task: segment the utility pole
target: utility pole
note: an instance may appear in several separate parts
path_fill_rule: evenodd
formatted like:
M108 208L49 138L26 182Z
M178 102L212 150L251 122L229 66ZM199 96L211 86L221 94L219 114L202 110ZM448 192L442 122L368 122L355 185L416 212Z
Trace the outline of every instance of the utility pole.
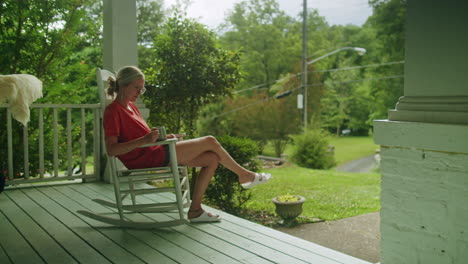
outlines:
M302 77L303 99L303 116L304 132L306 132L307 128L307 74L307 0L303 0L303 45L302 66L302 73L303 71Z

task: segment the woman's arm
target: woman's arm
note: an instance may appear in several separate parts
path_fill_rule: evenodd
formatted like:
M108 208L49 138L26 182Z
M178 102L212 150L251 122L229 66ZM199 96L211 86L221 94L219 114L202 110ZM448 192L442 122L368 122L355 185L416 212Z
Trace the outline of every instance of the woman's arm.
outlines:
M115 156L124 154L129 152L133 150L146 144L149 144L154 142L158 139L159 135L159 130L153 130L144 136L131 141L120 143L118 142L118 138L115 136L110 136L105 138L106 148L107 154L110 156Z

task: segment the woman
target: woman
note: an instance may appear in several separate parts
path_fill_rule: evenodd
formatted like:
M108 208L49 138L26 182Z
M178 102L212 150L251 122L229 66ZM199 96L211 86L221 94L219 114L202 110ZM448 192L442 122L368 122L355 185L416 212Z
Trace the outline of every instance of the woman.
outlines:
M144 75L137 67L128 66L119 70L115 78L110 76L107 93L114 98L113 102L106 108L103 122L105 133L106 150L109 156L117 156L127 168L131 169L166 166L170 163L167 146L156 146L140 148L144 145L155 142L159 136L159 131L155 129L150 129L142 117L138 109L134 103L140 95L146 92L144 86L145 82ZM249 188L266 182L271 178L271 174L260 174L247 170L236 162L214 137L209 136L176 142L177 163L189 167L202 167L196 181L192 197L192 202L188 212L188 219L192 222L207 222L220 221L220 217L202 210L201 201L206 189L219 163L239 176L238 179L243 188ZM167 138L174 138L173 133Z

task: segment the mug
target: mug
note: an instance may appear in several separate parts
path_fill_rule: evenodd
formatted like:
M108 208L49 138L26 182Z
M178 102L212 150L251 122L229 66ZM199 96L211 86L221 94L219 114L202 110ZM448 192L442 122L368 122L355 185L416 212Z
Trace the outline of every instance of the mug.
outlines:
M158 140L166 140L167 136L166 131L164 126L160 126L162 127L156 127L158 130L160 134L159 135Z

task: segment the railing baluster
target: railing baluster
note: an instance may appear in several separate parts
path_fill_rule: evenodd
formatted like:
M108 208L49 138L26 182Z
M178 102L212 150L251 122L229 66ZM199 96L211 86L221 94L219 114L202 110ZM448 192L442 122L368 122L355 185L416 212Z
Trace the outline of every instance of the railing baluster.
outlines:
M85 110L83 107L81 110L81 167L82 175L86 175L86 135Z
M58 177L58 128L57 123L58 121L57 110L55 107L53 110L53 161L54 177Z
M27 180L29 177L29 143L28 132L28 128L27 126L23 126L23 137L24 155L24 176Z
M100 179L100 124L99 126L100 120L100 113L99 109L94 109L94 160L94 174L97 179Z
M13 157L12 136L12 118L11 113L9 109L7 109L7 124L8 144L8 169L9 179L12 180L14 179Z
M100 104L67 105L63 104L33 104L30 106L31 112L34 108L38 110L38 116L37 131L31 126L22 127L24 133L15 133L14 129L20 129L16 125L11 112L6 104L0 104L0 109L6 112L6 138L8 150L6 150L8 155L7 168L2 168L3 171L9 170L6 174L9 184L17 184L43 182L48 182L63 179L71 180L80 178L84 179L93 178L97 180L101 180L101 159L103 134L101 131ZM33 135L37 134L38 143L34 143L38 148L36 161L36 155L31 155L29 143L29 133ZM81 173L73 176L73 160L75 151L80 151L79 163L81 166ZM23 139L24 156L23 161L24 165L15 165L15 160L22 155L21 150L15 149L15 142L21 142ZM73 140L73 129L74 125L81 126L80 147ZM80 109L81 123L74 123L73 113L74 109ZM87 157L90 144L92 144L94 164L88 161ZM64 175L62 169L62 165L68 165L68 175ZM90 114L94 115L94 119L90 125L86 118ZM94 136L93 142L87 140L92 132ZM67 144L67 154L60 152ZM38 164L37 168L32 168L29 163ZM94 126L88 130L87 125ZM63 117L62 113L67 117L66 121ZM95 168L87 168L87 164ZM51 115L50 121L46 118ZM66 144L64 137L66 132ZM20 176L15 175L19 172ZM54 137L49 140L49 137ZM33 173L30 172L34 169Z
M67 108L67 150L68 176L72 176L73 175L72 166L73 161L72 158L72 137L71 118L71 108Z
M39 116L38 120L39 124L38 123L39 129L39 166L40 178L44 178L44 153L44 133L43 114L43 108L39 108Z

